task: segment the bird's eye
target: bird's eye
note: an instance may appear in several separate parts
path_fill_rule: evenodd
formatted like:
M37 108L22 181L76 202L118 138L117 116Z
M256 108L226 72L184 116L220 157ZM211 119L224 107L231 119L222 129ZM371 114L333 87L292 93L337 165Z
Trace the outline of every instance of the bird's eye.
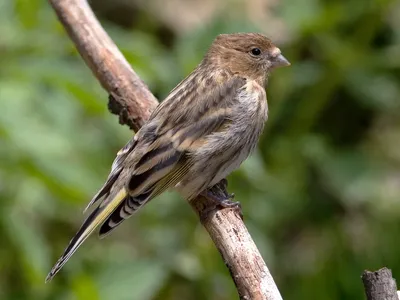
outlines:
M251 54L255 56L259 56L261 54L261 50L258 48L254 48L251 50Z

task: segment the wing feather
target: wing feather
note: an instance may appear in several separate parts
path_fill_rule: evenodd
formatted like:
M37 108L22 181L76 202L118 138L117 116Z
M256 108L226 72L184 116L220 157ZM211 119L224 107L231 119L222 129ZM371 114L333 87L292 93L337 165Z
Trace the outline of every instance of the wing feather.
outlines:
M198 75L189 77L190 81L182 83L179 88L172 91L170 95L157 109L149 121L137 134L137 144L132 155L136 157L135 162L130 172L131 176L127 184L127 188L130 198L123 202L106 224L111 222L114 226L109 228L105 224L101 230L102 236L126 219L140 207L163 192L179 183L189 170L192 163L190 154L195 148L204 143L207 136L224 128L231 120L232 104L239 89L245 85L245 79L235 76L221 84L217 84L214 89L209 87L204 83L206 79ZM176 113L181 105L191 109L180 115ZM157 124L165 124L161 129ZM213 80L214 84L220 80ZM191 101L197 101L194 103L187 103ZM137 204L135 208L133 202Z
M134 136L118 153L112 165L111 171L107 179L105 184L103 186L92 199L89 203L84 210L84 213L95 203L101 199L105 196L109 194L111 188L118 178L123 168L123 163L129 154L135 146L137 142Z

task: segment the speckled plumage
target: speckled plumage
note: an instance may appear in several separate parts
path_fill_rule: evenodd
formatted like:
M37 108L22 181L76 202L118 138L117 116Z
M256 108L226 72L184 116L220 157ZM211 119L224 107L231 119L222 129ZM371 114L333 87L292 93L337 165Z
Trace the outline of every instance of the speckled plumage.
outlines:
M143 205L169 188L176 188L179 193L189 201L224 178L241 164L255 148L267 118L268 111L264 86L271 69L289 64L269 39L262 34L223 34L216 38L203 60L193 72L172 90L168 97L156 108L149 120L117 155L106 183L87 206L101 202L88 217L46 279L50 280L59 270L89 235L101 224L100 236L104 236Z

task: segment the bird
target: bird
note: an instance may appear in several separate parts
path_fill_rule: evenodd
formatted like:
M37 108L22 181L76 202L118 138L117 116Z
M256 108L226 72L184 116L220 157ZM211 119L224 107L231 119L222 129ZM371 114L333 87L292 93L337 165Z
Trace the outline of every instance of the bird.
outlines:
M219 34L214 40L198 66L185 79L181 81L155 109L149 119L133 137L117 154L106 182L89 203L85 211L96 204L97 206L88 216L46 278L46 282L51 280L95 229L100 226L99 236L103 238L145 204L168 189L175 189L185 200L192 201L197 195L203 195L218 203L228 206L231 198L218 197L207 192L214 186L239 167L255 148L268 117L268 109L266 91L269 76L274 69L291 65L276 45L265 35L258 33Z

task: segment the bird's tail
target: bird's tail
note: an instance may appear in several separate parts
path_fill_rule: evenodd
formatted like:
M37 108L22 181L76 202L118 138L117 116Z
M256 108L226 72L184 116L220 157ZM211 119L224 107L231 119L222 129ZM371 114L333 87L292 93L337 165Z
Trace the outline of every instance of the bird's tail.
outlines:
M124 187L109 201L103 202L104 203L95 209L87 218L77 233L72 239L61 257L54 266L46 278L46 282L50 281L64 265L86 239L96 228L98 226L104 223L114 211L128 196L128 195Z

